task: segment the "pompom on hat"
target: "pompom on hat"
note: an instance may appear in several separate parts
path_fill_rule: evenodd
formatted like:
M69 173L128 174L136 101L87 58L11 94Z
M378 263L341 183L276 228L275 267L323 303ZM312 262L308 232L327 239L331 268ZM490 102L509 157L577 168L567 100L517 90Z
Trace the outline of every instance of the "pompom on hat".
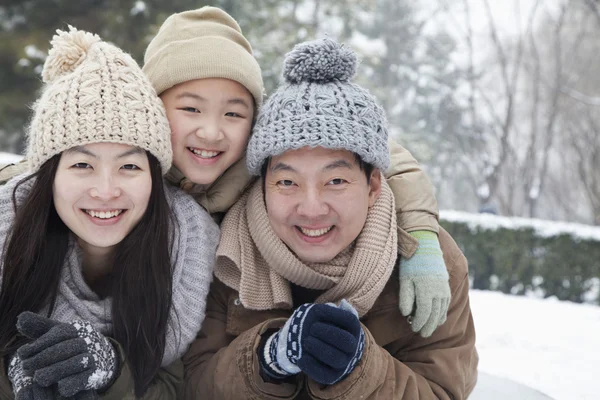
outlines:
M28 143L27 156L30 171L35 172L49 159L72 147L101 142L119 143L139 147L153 154L160 162L163 173L168 171L172 162L172 153L170 139L170 128L163 105L149 81L133 58L113 45L101 40L99 36L69 26L69 32L58 30L51 42L52 47L44 64L42 78L45 84L42 94L33 107L33 115L28 131Z
M260 175L261 167L268 158L293 150L307 146L346 150L356 153L363 161L384 171L389 165L388 130L385 112L367 90L351 82L357 68L357 57L353 50L328 38L298 44L285 58L283 72L284 83L267 100L261 110L248 145L247 156L247 166L251 174Z

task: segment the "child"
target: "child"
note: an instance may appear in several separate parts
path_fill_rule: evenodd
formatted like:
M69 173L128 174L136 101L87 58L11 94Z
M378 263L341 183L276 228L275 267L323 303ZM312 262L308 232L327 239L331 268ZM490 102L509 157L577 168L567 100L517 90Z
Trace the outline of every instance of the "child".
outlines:
M163 101L171 127L174 165L168 176L169 181L187 191L210 213L219 217L233 205L252 181L246 169L244 154L254 121L262 103L263 85L260 68L252 53L251 46L243 35L237 22L225 12L215 7L204 7L199 9L175 14L167 18L147 48L143 69ZM398 239L400 258L400 308L405 317L413 313L412 328L427 337L445 320L450 297L448 276L438 241L437 205L430 182L410 153L390 140L391 162L386 176L395 196L398 219Z
M130 56L92 34L70 27L69 32L57 31L42 73L45 86L35 107L28 133L27 162L29 173L15 177L0 189L0 399L50 399L74 396L79 399L102 397L120 399L151 392L155 398L176 398L182 372L180 358L195 337L204 318L205 306L219 232L213 220L192 198L176 188L165 186L162 177L172 165L169 124L162 106L146 76Z

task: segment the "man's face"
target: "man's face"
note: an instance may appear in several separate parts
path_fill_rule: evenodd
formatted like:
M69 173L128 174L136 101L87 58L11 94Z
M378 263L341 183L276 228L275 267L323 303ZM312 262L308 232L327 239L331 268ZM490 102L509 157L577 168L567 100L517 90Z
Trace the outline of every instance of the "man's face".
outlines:
M244 86L232 80L217 78L209 78L184 82L169 89L160 95L165 106L172 133L173 164L191 181L198 184L211 184L233 164L242 157L248 141L254 115L254 103L252 95Z
M368 211L379 195L381 188L380 172L376 169L372 172L369 184L364 171L360 167L353 153L345 150L332 150L319 147L313 148L305 147L297 150L288 151L271 159L265 177L265 197L267 212L272 228L279 238L304 262L328 262L351 244L359 235L366 221Z

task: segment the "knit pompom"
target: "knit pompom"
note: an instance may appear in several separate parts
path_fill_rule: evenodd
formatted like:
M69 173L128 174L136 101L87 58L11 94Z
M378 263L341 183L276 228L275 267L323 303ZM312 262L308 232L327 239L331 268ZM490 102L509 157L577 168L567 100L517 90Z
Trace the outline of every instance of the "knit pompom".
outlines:
M44 64L42 76L44 82L50 82L60 76L74 70L85 58L92 45L101 41L100 36L87 32L78 30L70 25L68 32L57 30L51 42L52 47Z
M357 58L355 53L351 49L328 38L325 38L303 43L296 45L292 51L285 56L283 78L290 83L310 82L315 83L326 83L334 80L347 81L353 77L356 71L357 63Z

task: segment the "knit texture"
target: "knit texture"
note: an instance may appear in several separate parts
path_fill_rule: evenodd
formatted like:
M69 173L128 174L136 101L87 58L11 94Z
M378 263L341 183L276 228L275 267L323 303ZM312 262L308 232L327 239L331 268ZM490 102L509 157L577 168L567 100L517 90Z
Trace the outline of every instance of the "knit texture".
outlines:
M167 199L178 226L173 231L174 238L172 254L173 286L172 304L167 332L165 353L161 365L166 366L181 357L195 337L200 328L205 316L206 301L212 276L215 253L219 238L219 229L208 213L189 196L178 189L165 184ZM63 322L70 322L74 320L86 320L101 333L109 336L112 331L111 298L101 299L85 282L82 272L83 253L73 237L62 270L55 308L50 318ZM17 182L24 178L24 175L16 177L0 188L0 249L3 249L7 234L14 218L12 199L12 193ZM19 187L17 200L19 205L28 194L33 182L31 180ZM2 265L0 265L0 286L1 280ZM44 315L45 310L41 310L40 314Z
M228 14L219 8L207 6L197 9L174 14L167 18L148 46L144 58L143 70L149 78L158 94L180 83L203 78L226 78L240 83L253 95L257 110L262 103L264 89L260 66L254 57L250 44L244 36L237 22Z
M18 316L17 327L20 333L31 339L31 342L20 347L17 352L22 362L23 370L34 378L35 382L45 387L57 384L58 390L62 396L68 397L87 390L105 390L112 382L121 362L113 346L107 338L101 334L87 321L74 321L70 323L59 322L26 310ZM46 332L40 335L40 325L45 326Z
M331 262L307 265L297 258L272 230L265 207L260 179L230 210L221 224L222 235L217 254L215 276L228 286L238 291L243 305L248 309L263 310L278 308L289 309L293 307L290 282L308 288L326 291L315 301L319 303L338 302L346 298L361 316L369 310L385 285L394 268L397 254L397 230L393 196L387 184L382 182L381 195L369 210L364 228L351 249L343 252Z
M286 322L283 328L269 337L261 354L260 362L263 369L268 375L275 379L283 379L290 375L295 374L301 371L314 380L325 385L332 385L343 379L350 374L362 357L364 346L365 336L356 311L346 300L342 300L339 306L332 303L322 304L304 304L298 307Z
M172 153L170 141L170 128L163 105L148 80L132 57L113 45L103 41L96 35L70 27L68 32L58 30L51 42L52 46L44 65L42 76L45 83L42 94L33 107L33 115L28 131L28 147L26 156L31 172L37 171L42 164L52 157L72 147L101 142L111 142L136 146L148 151L160 161L164 174L171 167Z
M451 294L449 284L449 275L445 264L437 233L422 230L408 233L418 240L418 246L411 258L401 257L399 264L399 276L400 280L399 297L400 312L405 316L412 315L412 321L411 328L425 337L431 336L437 327L446 321L448 309L451 299Z
M349 81L356 71L357 60L355 53L349 48L335 42L327 38L299 44L286 56L284 63L284 83L267 100L261 110L248 145L247 156L247 165L251 174L260 175L261 167L267 158L281 154L289 150L298 149L306 146L348 150L359 155L363 161L385 171L389 165L388 130L385 112L367 90Z

